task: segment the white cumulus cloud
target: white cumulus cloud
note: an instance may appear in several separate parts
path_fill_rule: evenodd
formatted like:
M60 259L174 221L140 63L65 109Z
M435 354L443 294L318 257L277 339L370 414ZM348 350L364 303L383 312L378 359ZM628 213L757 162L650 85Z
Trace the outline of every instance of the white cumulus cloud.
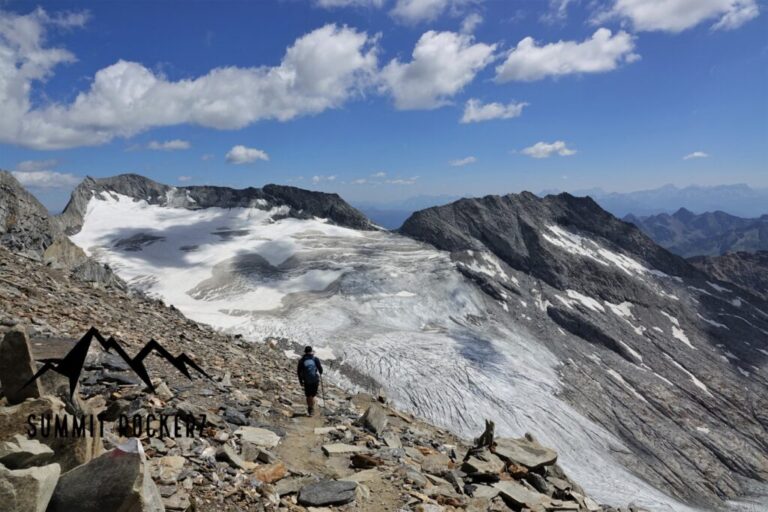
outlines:
M37 9L28 15L0 12L0 141L38 149L51 149L103 144L118 136L129 137L151 128L189 123L217 129L238 129L261 120L272 119L283 121L341 106L371 83L377 71L376 40L355 29L329 24L300 37L287 50L278 66L216 68L201 76L172 81L139 63L121 60L96 72L88 88L80 92L72 102L35 106L31 99L33 90L51 76L57 66L74 61L76 57L66 49L47 47L46 32L60 26L78 26L86 21L83 15L66 18L49 16L43 9Z
M462 21L461 28L461 33L468 34L472 34L479 25L483 22L483 18L480 14L476 13L471 13Z
M533 81L549 77L554 77L571 74L604 72L616 69L620 64L633 62L640 57L634 52L635 44L632 36L623 31L613 34L609 29L599 28L591 37L581 42L571 41L560 41L539 46L531 36L521 40L514 49L510 51L503 63L496 67L496 81L502 83L512 81Z
M474 163L477 161L477 158L473 156L469 156L464 158L460 159L453 160L449 162L449 165L456 167L460 167Z
M705 21L715 21L711 29L720 30L728 30L737 28L759 15L759 8L756 0L615 0L608 9L600 12L593 18L596 23L600 23L607 19L614 18L626 19L630 21L635 29L639 31L663 31L677 33L693 27Z
M191 176L181 175L183 176L178 176L178 181L183 182L187 182L191 180L192 178Z
M312 177L311 181L315 184L317 184L323 182L332 182L336 180L337 176L335 175L331 175L327 176L323 175L316 175Z
M44 160L28 160L19 162L16 167L16 170L22 172L29 172L38 171L49 170L57 166L59 162L55 159L48 159Z
M492 61L496 45L476 43L471 35L448 32L429 31L424 33L416 44L412 53L412 60L406 64L395 58L381 70L381 77L383 82L382 89L390 93L394 98L396 107L403 110L414 109L433 109L447 104L450 98L459 92L474 79L475 75Z
M696 151L691 153L684 156L683 159L684 160L696 159L707 158L710 156L708 153L701 151Z
M413 24L424 22L433 21L445 12L448 11L456 15L462 12L465 5L472 3L472 0L397 0L395 7L391 10L391 15L398 20L407 24Z
M241 145L236 145L225 155L225 159L229 163L237 165L252 163L258 160L269 161L269 156L263 150L251 148Z
M520 152L531 157L539 159L543 158L547 158L554 155L565 156L575 155L576 151L567 147L566 143L562 141L556 141L552 143L540 142L524 149Z
M80 178L70 173L62 173L50 170L59 163L55 160L43 160L41 161L24 161L19 163L12 174L23 186L31 188L70 188L75 186L80 182Z
M189 149L191 145L189 141L178 139L171 140L161 142L153 140L148 143L147 148L153 150L162 150L166 151L183 150Z
M522 102L513 102L506 104L495 102L484 104L479 99L471 99L466 102L463 115L460 122L465 123L481 122L496 119L506 119L518 117L521 115L524 107L528 106L528 103Z

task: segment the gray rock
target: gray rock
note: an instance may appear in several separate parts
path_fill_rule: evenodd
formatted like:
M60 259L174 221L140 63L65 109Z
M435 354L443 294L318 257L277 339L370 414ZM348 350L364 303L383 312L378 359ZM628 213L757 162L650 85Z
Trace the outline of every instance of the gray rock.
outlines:
M0 464L0 500L3 512L45 512L48 506L60 475L61 469L58 464L53 464L25 469L11 470Z
M272 448L276 447L280 441L280 436L273 432L273 431L257 427L244 426L235 431L235 435L239 436L243 440L259 447Z
M359 420L359 424L367 430L377 435L382 434L388 423L387 414L382 407L376 404L371 404Z
M300 489L298 496L298 501L300 505L319 507L326 506L343 505L354 501L357 482L326 480L306 485Z
M162 512L164 508L161 496L153 481L140 443L134 438L123 445L108 452L97 458L62 475L49 505L48 512L103 512L108 510L132 512Z
M58 222L51 217L45 207L31 194L25 190L12 174L6 171L0 171L0 244L14 251L39 259L44 251L55 239L61 235L61 228Z
M51 459L54 453L52 449L36 440L32 440L21 434L15 434L11 440L0 442L0 463L7 468L12 470L44 465Z
M524 438L518 439L500 438L496 440L495 454L507 461L524 466L530 469L535 469L554 464L557 460L557 453L553 450L542 446L534 441L530 441Z
M22 402L28 398L37 398L43 395L42 385L37 380L27 384L36 372L28 337L24 329L13 328L6 333L0 345L0 382L9 404L14 405Z
M216 460L227 462L231 466L237 469L247 469L254 464L249 464L241 458L229 444L224 444L216 450Z
M505 465L501 459L486 449L469 457L462 466L463 470L468 473L478 473L492 475L497 475L504 469Z
M505 501L517 507L525 507L532 508L536 506L542 506L550 503L550 498L534 491L532 491L514 481L499 481L492 486L499 491L499 493Z

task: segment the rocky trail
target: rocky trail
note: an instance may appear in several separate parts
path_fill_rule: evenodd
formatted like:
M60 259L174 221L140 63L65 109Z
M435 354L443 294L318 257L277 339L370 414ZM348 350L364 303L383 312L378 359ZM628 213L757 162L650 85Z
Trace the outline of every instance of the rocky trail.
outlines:
M4 510L15 511L285 510L436 511L464 510L613 511L592 501L558 468L555 452L538 444L531 435L521 439L494 439L490 431L471 443L392 408L384 397L352 394L326 382L326 402L309 418L295 376L295 362L283 353L293 345L282 339L257 343L225 335L189 320L171 307L120 288L86 283L28 257L0 248L0 329L5 338L0 346L0 381L5 388L0 407L0 492ZM24 382L40 367L39 359L63 356L92 325L106 337L114 336L129 354L135 354L153 337L172 355L186 354L211 376L210 380L192 371L190 381L159 356L145 359L156 390L149 393L124 360L92 343L74 396L70 400L67 380L50 371L19 395L9 383ZM104 433L95 428L80 438L29 437L28 414L68 417L93 414L104 421ZM158 437L145 430L120 437L119 417L139 417L157 432L160 414L177 415L187 420L206 415L205 427L193 437Z

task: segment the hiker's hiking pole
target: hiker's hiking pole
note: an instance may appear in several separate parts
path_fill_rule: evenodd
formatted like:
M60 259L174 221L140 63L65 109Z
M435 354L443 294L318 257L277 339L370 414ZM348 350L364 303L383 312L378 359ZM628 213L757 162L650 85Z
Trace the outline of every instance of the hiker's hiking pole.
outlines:
M320 378L321 392L323 403L323 408L327 414L327 408L325 395L324 388L324 384L322 376Z

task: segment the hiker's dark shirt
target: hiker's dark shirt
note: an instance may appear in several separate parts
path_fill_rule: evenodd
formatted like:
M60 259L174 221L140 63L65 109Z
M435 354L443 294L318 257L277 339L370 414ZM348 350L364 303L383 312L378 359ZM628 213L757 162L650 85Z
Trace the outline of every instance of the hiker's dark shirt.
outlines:
M304 360L309 359L314 359L319 374L322 375L323 373L323 368L321 364L320 359L314 356L309 354L305 354L298 362L297 367L297 374L301 385L304 386L303 364Z

